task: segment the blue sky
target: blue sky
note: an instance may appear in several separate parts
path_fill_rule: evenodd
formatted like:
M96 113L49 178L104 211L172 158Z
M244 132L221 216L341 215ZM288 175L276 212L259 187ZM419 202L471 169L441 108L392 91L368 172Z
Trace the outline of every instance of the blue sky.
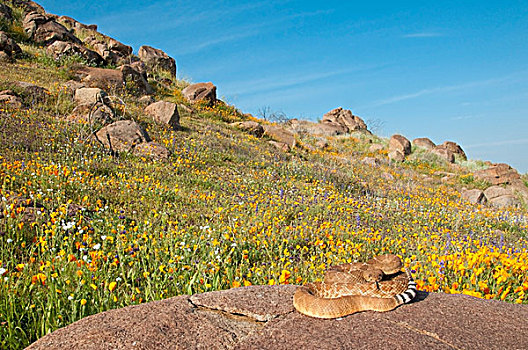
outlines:
M135 52L143 44L163 49L177 60L178 76L194 82L211 81L217 85L219 96L246 112L256 114L259 108L268 106L289 116L310 120L320 119L325 112L340 106L350 109L365 120L383 125L374 132L384 137L398 132L409 138L428 137L437 143L449 140L459 142L470 158L509 163L523 173L528 171L528 3L524 1L356 1L165 1L74 1L42 0L41 4L51 13L68 15L82 22L98 24L100 31L134 47Z

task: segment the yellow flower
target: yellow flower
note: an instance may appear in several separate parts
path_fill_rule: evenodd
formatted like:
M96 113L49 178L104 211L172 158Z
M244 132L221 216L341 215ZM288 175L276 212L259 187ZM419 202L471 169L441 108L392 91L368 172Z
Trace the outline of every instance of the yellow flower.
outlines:
M87 302L87 300L83 298L84 299L81 299L80 303L82 303L80 304L84 306Z
M109 285L108 287L111 292L113 292L115 290L117 283L114 281L112 281Z

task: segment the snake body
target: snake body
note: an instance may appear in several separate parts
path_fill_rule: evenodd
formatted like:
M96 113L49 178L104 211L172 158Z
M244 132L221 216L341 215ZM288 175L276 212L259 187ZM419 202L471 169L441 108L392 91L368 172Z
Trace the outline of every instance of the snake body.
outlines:
M408 271L402 272L402 264L399 256L388 254L375 257L364 263L343 264L331 267L326 273L323 282L310 283L300 287L296 290L293 300L294 307L301 313L315 318L338 318L358 312L370 310L383 312L391 310L414 299L416 295L416 284Z

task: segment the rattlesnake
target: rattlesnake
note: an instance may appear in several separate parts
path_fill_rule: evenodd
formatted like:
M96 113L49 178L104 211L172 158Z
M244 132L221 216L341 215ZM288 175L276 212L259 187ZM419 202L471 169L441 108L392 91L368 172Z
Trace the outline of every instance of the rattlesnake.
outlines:
M402 264L398 256L390 254L376 256L364 263L355 263L332 266L325 274L324 282L309 283L296 289L293 300L294 307L302 314L318 318L337 318L358 312L369 310L378 311L389 311L402 304L410 302L416 295L416 284L408 271L401 272Z

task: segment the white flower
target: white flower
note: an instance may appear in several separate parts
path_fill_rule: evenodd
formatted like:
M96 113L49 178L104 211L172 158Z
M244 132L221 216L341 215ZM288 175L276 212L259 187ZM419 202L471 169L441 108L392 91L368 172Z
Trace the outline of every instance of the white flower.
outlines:
M95 250L99 250L101 248L101 244L99 243L98 243L94 245L93 248Z
M68 298L68 300L72 300L75 298L71 295L69 295Z
M102 235L100 236L101 240L104 240L102 241L106 240L107 236L106 235Z
M117 277L116 280L118 282L122 280L121 277Z
M7 241L7 243L11 243L14 241L10 238L8 238Z
M7 269L3 268L0 268L0 276L7 272Z

